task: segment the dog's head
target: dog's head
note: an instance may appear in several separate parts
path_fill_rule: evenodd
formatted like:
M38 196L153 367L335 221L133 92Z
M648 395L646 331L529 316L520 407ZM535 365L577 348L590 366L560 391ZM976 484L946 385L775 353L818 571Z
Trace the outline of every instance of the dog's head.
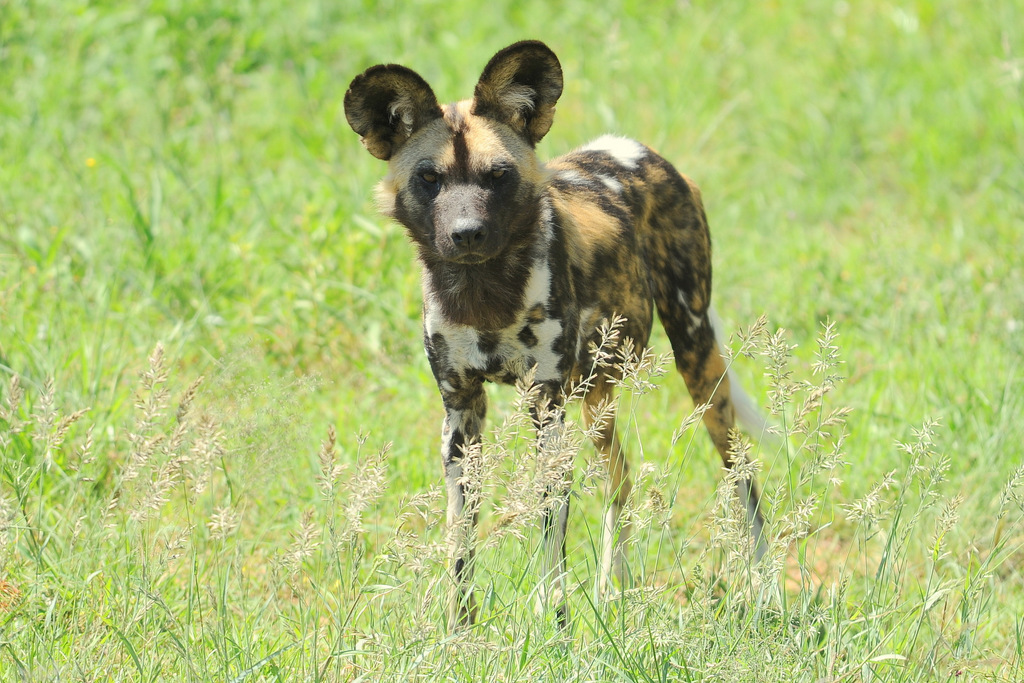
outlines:
M382 210L405 225L427 265L441 263L476 266L502 255L515 245L528 242L537 219L537 196L546 176L533 150L552 125L555 104L562 91L562 70L554 53L540 41L522 41L499 51L487 64L477 84L472 99L441 107L428 83L411 69L396 65L377 65L353 79L344 101L347 120L372 155L389 162L389 174L377 189Z

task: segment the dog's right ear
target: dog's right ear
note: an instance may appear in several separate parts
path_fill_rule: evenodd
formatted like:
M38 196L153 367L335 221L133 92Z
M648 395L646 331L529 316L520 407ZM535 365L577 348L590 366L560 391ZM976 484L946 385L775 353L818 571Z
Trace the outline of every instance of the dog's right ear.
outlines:
M371 67L353 80L344 98L344 108L348 123L361 138L362 143L373 156L386 161L420 128L431 121L442 116L442 111L431 88L417 73L403 66L389 64Z
M510 126L524 137L533 147L543 138L552 125L556 103L562 93L563 77L559 61L551 49L541 41L527 40L511 45L498 52L487 64L475 88L473 113L500 121Z

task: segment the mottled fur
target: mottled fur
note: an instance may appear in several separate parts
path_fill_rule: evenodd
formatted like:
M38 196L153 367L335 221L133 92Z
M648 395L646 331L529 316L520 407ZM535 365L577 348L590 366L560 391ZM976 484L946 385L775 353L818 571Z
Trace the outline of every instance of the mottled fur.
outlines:
M652 150L632 140L608 136L544 165L533 149L550 128L563 80L557 57L542 43L524 40L501 51L487 64L471 100L440 106L424 79L402 66L374 66L354 80L345 98L346 117L370 153L389 162L389 173L377 190L382 211L404 225L416 246L423 269L424 344L445 408L442 455L448 492L448 523L457 532L451 551L453 625L474 618L470 590L473 524L461 524L465 500L462 461L465 447L479 439L486 410L484 381L512 384L533 369L546 399L558 405L566 387L591 371L590 343L599 341L598 325L617 315L625 319L621 335L641 347L648 342L655 308L672 344L676 364L696 404L711 403L703 422L728 466L729 431L736 422L729 381L709 317L711 290L711 244L699 189ZM627 580L621 551L630 529L619 527L619 513L631 487L627 461L620 450L613 419L605 423L595 445L609 460L611 502L605 523L601 586L607 589L612 573ZM569 494L562 493L545 518L546 547L545 594L565 621L564 546ZM604 376L598 376L585 400L584 419L589 421L612 391ZM755 538L763 526L755 487L745 491Z

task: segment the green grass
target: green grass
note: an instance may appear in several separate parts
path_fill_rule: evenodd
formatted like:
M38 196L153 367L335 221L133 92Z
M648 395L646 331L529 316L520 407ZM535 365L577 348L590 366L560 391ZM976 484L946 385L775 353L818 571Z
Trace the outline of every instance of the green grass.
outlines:
M0 0L0 674L0 680L767 680L846 681L1019 680L1024 674L1024 589L1019 476L1024 448L1024 12L1012 2L708 3L571 2L263 3L194 2L106 3ZM786 562L750 572L740 560L716 484L723 478L717 457L700 430L671 438L692 408L680 378L667 374L657 392L626 396L620 409L634 463L651 467L634 512L651 523L632 552L641 588L612 605L591 604L601 495L580 495L570 523L574 627L566 634L532 611L538 532L529 522L507 537L487 504L478 582L485 621L465 634L444 631L443 502L438 451L441 408L420 344L418 267L402 230L375 214L371 188L384 172L345 124L341 101L350 78L373 63L396 62L415 68L446 101L467 96L489 56L525 36L546 40L561 57L567 82L552 131L538 149L550 158L609 130L647 141L702 186L715 242L716 306L736 330L765 313L792 346L792 381L823 381L811 371L825 320L836 322L845 378L807 422L814 439L756 445L777 526L817 495L804 540L776 543ZM779 389L761 339L755 359L736 358L738 372L756 397ZM819 421L837 407L848 407L840 467L813 465L841 431ZM509 427L484 452L532 458L529 435ZM492 391L491 425L515 418L513 391ZM508 461L494 463L491 484L499 500L517 481ZM320 447L332 424L338 433L334 450ZM187 411L177 405L201 376ZM783 420L791 427L803 387Z

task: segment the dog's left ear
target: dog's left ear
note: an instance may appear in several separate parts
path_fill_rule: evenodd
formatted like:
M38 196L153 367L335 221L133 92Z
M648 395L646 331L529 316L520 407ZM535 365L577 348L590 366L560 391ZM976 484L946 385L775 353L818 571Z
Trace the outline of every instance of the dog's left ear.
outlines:
M344 98L344 107L347 120L355 132L359 134L366 149L377 158L387 160L417 131L429 122L442 116L442 111L431 88L422 77L408 68L392 64L371 67L353 80Z
M487 64L475 88L473 114L503 122L518 132L533 145L540 141L552 126L556 102L561 94L563 86L562 72L557 56L541 41L521 41L501 50Z

